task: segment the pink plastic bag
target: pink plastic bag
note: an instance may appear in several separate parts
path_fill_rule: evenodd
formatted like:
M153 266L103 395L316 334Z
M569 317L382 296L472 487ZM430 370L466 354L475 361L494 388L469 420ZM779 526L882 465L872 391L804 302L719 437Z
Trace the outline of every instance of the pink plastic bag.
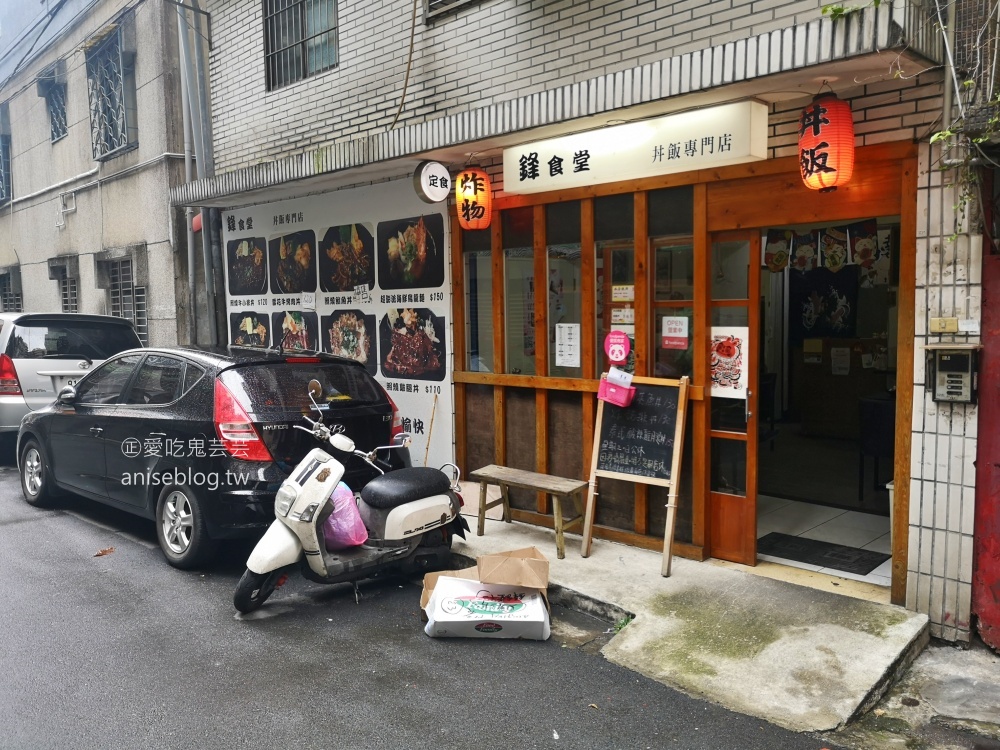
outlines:
M368 533L360 516L353 492L345 483L340 482L329 499L333 505L333 511L324 523L323 529L326 549L330 551L342 550L363 544L368 539Z

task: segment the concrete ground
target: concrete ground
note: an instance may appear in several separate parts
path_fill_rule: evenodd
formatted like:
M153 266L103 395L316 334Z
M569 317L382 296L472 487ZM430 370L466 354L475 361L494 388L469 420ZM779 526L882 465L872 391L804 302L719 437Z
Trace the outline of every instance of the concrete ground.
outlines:
M470 557L533 545L550 559L550 595L556 601L575 600L575 607L588 608L613 621L635 616L602 650L606 658L680 690L796 731L828 731L840 728L875 705L889 687L929 642L927 618L899 607L846 596L749 573L730 567L674 558L670 578L661 577L661 554L597 539L590 558L580 557L580 537L568 534L566 559L557 560L553 531L537 527L488 519L484 537L472 534L466 543L456 543L456 553Z
M660 576L661 554L595 539L591 558L580 557L580 536L566 535L567 558L557 560L553 531L517 523L502 524L497 508L490 510L484 537L472 533L466 543L457 542L455 551L465 557L536 545L550 560L550 598L556 603L597 615L621 630L600 648L607 658L683 691L798 731L826 731L830 747L876 750L915 748L942 750L1000 750L1000 656L977 641L969 647L928 640L926 618L889 604L888 589L770 563L751 568L715 560L699 563L674 557L670 579Z

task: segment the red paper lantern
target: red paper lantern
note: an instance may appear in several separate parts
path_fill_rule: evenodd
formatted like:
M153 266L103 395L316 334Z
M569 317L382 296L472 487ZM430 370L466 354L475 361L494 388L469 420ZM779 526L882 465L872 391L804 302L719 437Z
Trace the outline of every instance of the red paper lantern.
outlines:
M802 111L799 121L799 150L800 170L803 181L808 188L825 192L834 190L851 179L854 166L854 138L853 115L849 103L838 98L833 92L817 95L811 104Z
M455 180L456 198L459 222L462 229L473 230L487 229L491 222L493 195L489 175L483 170L477 167L468 167L460 171Z

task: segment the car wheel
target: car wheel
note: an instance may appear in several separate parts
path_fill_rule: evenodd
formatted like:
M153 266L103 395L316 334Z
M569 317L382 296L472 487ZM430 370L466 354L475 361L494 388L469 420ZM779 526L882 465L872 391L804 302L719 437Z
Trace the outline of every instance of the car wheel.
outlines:
M213 552L212 542L208 535L206 522L198 498L191 489L183 486L167 487L160 495L156 509L156 524L158 540L162 551L169 564L180 569L190 569L198 567L209 560Z
M276 588L283 573L279 570L261 574L255 573L247 569L241 578L234 594L234 605L240 613L247 614L256 610L266 601Z
M23 496L30 505L38 507L48 507L53 503L54 496L50 486L49 471L44 454L36 440L30 439L25 442L20 456L19 465Z

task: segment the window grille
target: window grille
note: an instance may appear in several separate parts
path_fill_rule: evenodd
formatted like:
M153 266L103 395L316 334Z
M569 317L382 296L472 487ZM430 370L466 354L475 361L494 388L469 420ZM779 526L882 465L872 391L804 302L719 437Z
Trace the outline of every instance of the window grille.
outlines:
M448 13L462 6L477 2L479 0L425 0L425 19L428 20Z
M11 140L9 135L2 134L0 137L0 206L8 203L12 198L11 161Z
M335 67L338 63L336 0L264 0L264 28L267 89L273 90Z
M124 52L122 46L122 33L120 27L88 51L86 60L92 136L92 147L94 158L100 160L117 154L135 142L135 81L131 55Z
M50 138L53 143L61 139L67 135L68 129L66 114L66 86L59 84L52 84L47 88L45 96L50 122Z
M135 326L137 334L144 345L148 344L148 335L146 293L145 287L135 287L131 259L108 261L109 290L110 304L112 315L130 320Z
M5 312L23 312L21 292L15 292L13 282L10 274L4 274L0 276L0 311Z
M66 266L60 266L55 269L56 277L59 286L61 301L61 308L64 313L78 313L78 282L76 278L69 277Z

